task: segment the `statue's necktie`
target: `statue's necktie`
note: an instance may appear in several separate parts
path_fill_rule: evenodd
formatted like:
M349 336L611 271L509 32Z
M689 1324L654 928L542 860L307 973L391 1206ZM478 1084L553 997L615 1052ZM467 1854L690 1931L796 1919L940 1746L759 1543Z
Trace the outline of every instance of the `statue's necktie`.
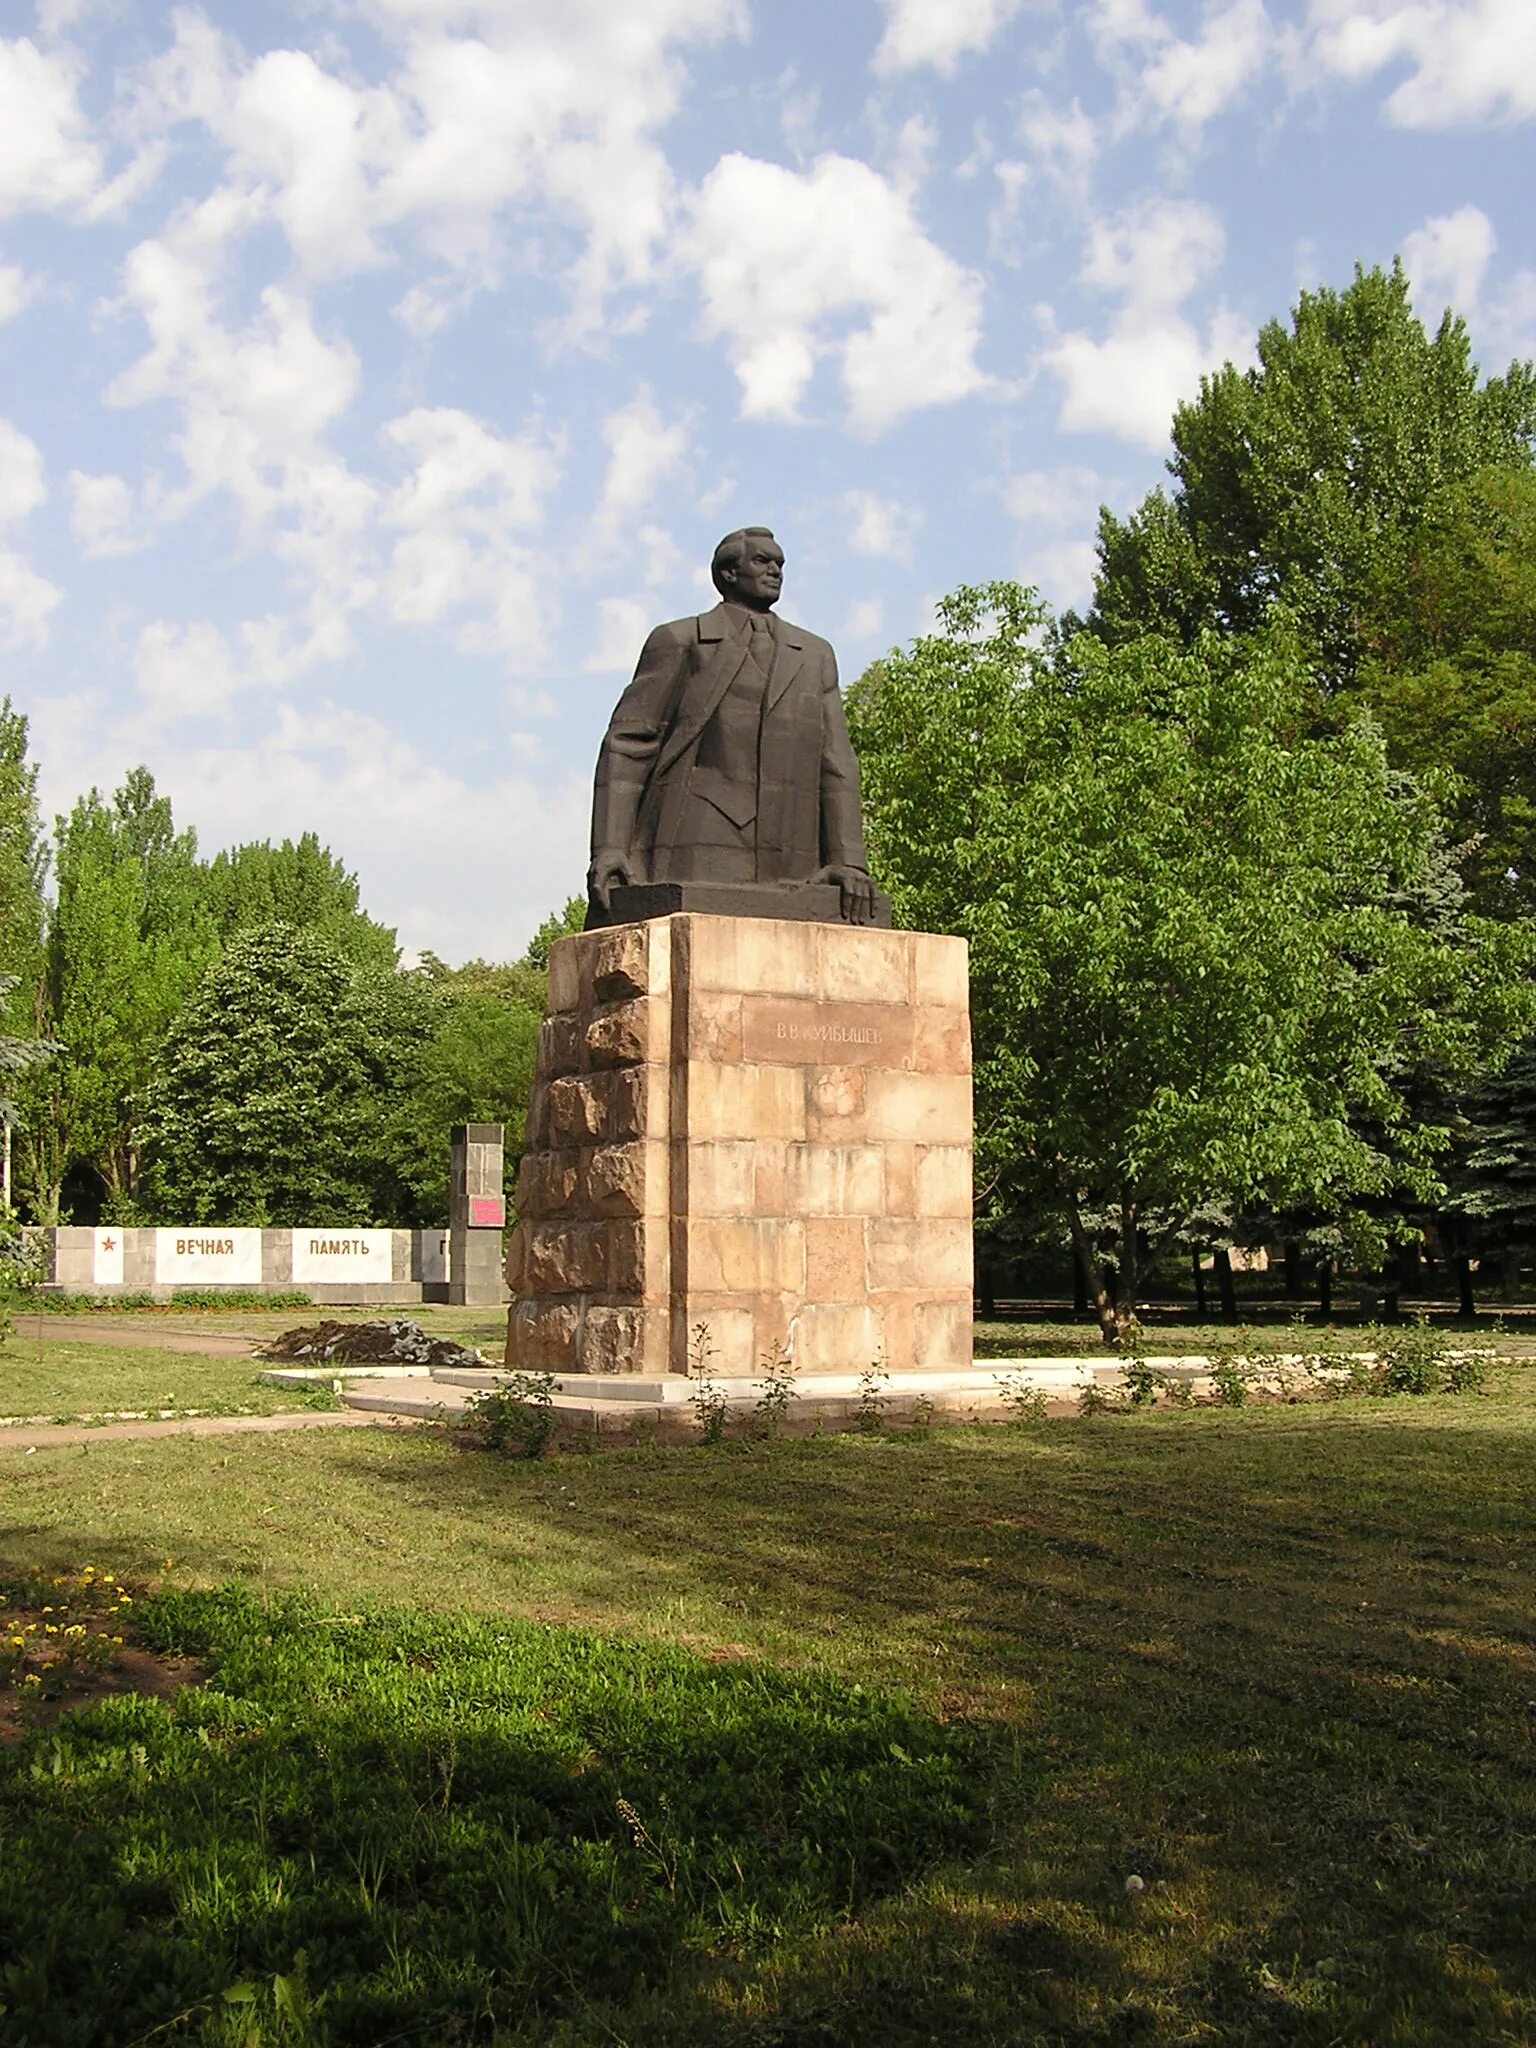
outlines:
M753 662L764 678L771 676L775 654L775 638L770 620L767 615L753 612L750 616L750 627L748 647Z

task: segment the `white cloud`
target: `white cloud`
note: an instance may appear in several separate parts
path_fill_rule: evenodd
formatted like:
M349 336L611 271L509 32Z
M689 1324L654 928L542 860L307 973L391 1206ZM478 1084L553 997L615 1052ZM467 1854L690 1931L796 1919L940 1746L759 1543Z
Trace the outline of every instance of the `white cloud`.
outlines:
M1049 469L1019 472L1009 476L1002 486L1003 501L1012 517L1024 525L1051 528L1077 526L1092 518L1104 492L1104 481L1097 471L1083 466L1065 465Z
M15 265L0 263L0 326L18 316L37 297L40 287L39 281Z
M603 674L621 672L627 675L634 667L649 631L654 623L647 606L640 599L625 597L607 597L598 604L599 633L596 645L584 665L587 672Z
M1490 288L1488 278L1498 242L1493 224L1477 205L1465 204L1451 214L1433 217L1405 239L1402 252L1420 319L1433 331L1447 306L1463 317L1477 341L1501 356L1527 357L1536 352L1536 270L1519 269Z
M1091 541L1061 541L1032 549L1026 556L1024 578L1036 586L1049 604L1059 611L1069 607L1081 608L1091 599L1098 567L1097 549Z
M1235 105L1267 61L1275 45L1275 32L1263 0L1229 0L1225 6L1208 6L1199 31L1191 38L1180 37L1144 0L1095 0L1090 17L1090 35L1102 59L1123 75L1127 92L1120 113L1121 125L1170 123L1190 135Z
M12 548L0 542L0 647L44 646L48 636L48 621L61 600L61 593ZM42 454L33 441L8 421L0 418L0 531L23 525L48 498Z
M884 606L879 599L862 599L853 604L843 627L841 638L847 645L867 644L881 634L884 623Z
M1064 386L1058 424L1066 431L1106 431L1154 450L1165 445L1175 404L1194 395L1201 375L1227 358L1239 358L1252 343L1247 324L1221 309L1202 332L1181 312L1182 302L1217 268L1224 250L1224 232L1215 213L1201 202L1157 201L1093 225L1081 274L1086 283L1117 296L1122 302L1102 340L1078 330L1061 336L1044 351L1044 359Z
M1311 0L1308 18L1313 59L1329 74L1349 80L1371 77L1383 69L1409 66L1409 74L1387 96L1384 109L1390 121L1406 128L1429 129L1514 122L1536 116L1536 10L1528 0Z
M962 56L984 52L1016 14L1021 0L881 0L887 17L885 30L874 57L875 70L883 75L929 66L949 76Z
M149 520L140 517L132 489L122 477L114 474L93 475L73 470L69 477L72 493L71 527L75 538L87 559L132 553L148 543L151 536Z
M831 154L802 173L733 153L719 160L698 192L689 255L700 271L707 332L724 337L741 387L744 418L795 419L821 356L838 358L855 428L876 433L910 411L981 391L987 381L975 361L981 326L982 284L927 237L913 212L910 197L863 162Z
M896 499L861 490L845 492L842 503L850 518L849 541L855 553L871 558L907 561L911 559L913 542L923 520L921 511Z
M133 654L133 671L143 710L153 719L203 718L228 711L246 683L224 634L210 622L177 623L157 620L141 630Z
M228 185L279 226L307 272L329 276L377 264L394 232L405 230L450 274L493 283L504 257L504 218L513 213L576 227L584 245L568 272L579 324L595 325L607 293L648 279L677 205L676 183L655 136L680 105L686 80L676 50L742 32L747 18L740 0L660 0L618 9L576 0L552 9L490 1L451 6L366 0L363 9L391 47L393 67L383 82L364 86L299 50L268 51L253 62L197 13L179 14L174 47L146 72L139 105L142 124L199 123L225 148ZM430 331L455 297L412 288L399 309L414 331Z
M1068 106L1037 90L1026 95L1018 120L1018 133L1028 151L1032 166L1067 188L1081 190L1085 185L1100 144L1097 126L1075 97Z
M522 537L541 520L546 496L559 479L561 464L558 447L536 432L504 438L471 416L454 408L420 408L389 423L384 438L415 465L383 509L383 525L401 531L392 548L382 590L389 615L401 624L426 625L457 618L457 644L469 651L496 651L517 667L540 657L546 649L550 599L542 563Z
M630 402L608 414L603 423L603 437L608 450L608 462L593 525L600 540L614 537L621 527L650 515L650 524L663 509L657 502L661 485L686 467L695 421L689 412L665 417L648 385L642 385Z
M517 772L478 784L466 778L453 752L436 743L418 748L367 711L308 694L302 703L278 699L231 732L202 718L168 719L157 733L154 762L158 785L173 801L178 822L195 826L204 852L253 838L294 837L317 827L333 851L360 876L362 898L372 914L399 928L402 944L452 958L514 958L540 919L582 886L591 765L572 773ZM96 694L41 699L32 723L43 771L43 808L65 808L83 786L114 787L143 753L143 708ZM516 753L521 735L510 731L497 749Z
M72 208L88 199L101 179L100 154L88 138L86 119L78 100L78 69L70 53L44 51L26 37L0 43L0 215L27 210L50 211Z

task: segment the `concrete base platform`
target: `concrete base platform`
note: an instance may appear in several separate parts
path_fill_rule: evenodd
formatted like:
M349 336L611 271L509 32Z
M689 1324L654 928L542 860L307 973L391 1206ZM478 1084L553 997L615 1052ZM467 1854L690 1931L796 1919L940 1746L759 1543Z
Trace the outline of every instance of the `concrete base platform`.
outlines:
M1071 1403L1087 1383L1112 1384L1120 1378L1119 1367L1089 1358L999 1360L951 1371L890 1373L878 1381L874 1390L888 1419L898 1423L924 1411L950 1419L1004 1419L1016 1411L1018 1393L1036 1389L1048 1401ZM654 1423L685 1430L698 1425L695 1405L702 1383L694 1378L572 1374L552 1378L551 1403L557 1416L625 1429ZM347 1407L403 1416L452 1418L484 1390L511 1383L504 1372L459 1370L401 1375L387 1379L353 1378L340 1396ZM836 1428L860 1415L864 1389L857 1374L806 1374L798 1379L784 1419L790 1428L822 1422ZM762 1378L713 1378L712 1393L735 1417L752 1413L763 1399Z

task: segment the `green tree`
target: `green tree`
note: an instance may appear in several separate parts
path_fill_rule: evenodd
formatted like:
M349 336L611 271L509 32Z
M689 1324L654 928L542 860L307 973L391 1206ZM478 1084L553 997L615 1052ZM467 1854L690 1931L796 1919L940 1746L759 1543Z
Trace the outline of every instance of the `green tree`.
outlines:
M6 698L0 699L0 972L13 978L0 1013L0 1020L18 1028L30 1024L41 970L44 911L43 890L47 859L36 798L37 767L28 758L28 720Z
M436 1021L415 1065L409 1090L400 1102L396 1141L402 1181L410 1188L414 1209L423 1221L440 1221L446 1216L448 1197L448 1133L459 1122L501 1123L505 1128L505 1191L510 1199L514 1188L542 1012L523 1002L476 990L453 994L436 993Z
M165 1042L159 1071L146 1096L147 1190L159 1216L189 1223L387 1225L416 1220L410 1191L399 1168L398 1103L409 1091L434 1024L432 998L418 977L356 963L316 933L276 923L236 933L183 1008Z
M297 840L249 842L215 855L202 874L205 900L221 943L250 926L278 922L313 931L334 948L361 965L392 968L397 960L396 933L369 917L360 907L358 879L320 841L313 831Z
M1139 1279L1199 1207L1316 1206L1349 1213L1360 1236L1381 1235L1366 1206L1402 1190L1427 1196L1446 1134L1420 1112L1417 1077L1465 1074L1531 1015L1524 933L1459 912L1445 899L1439 817L1424 791L1388 767L1379 735L1364 716L1333 733L1309 732L1304 715L1315 678L1288 638L1102 641L1082 634L1054 659L1043 647L1044 615L1029 593L1008 584L959 591L940 608L944 631L890 657L850 692L850 718L862 764L873 859L905 924L964 935L971 944L981 1210L1051 1204L1065 1217L1110 1342L1134 1303ZM1099 1226L1111 1234L1121 1284L1117 1320L1099 1251Z
M1202 380L1199 397L1174 412L1171 497L1158 489L1124 522L1104 508L1099 527L1100 570L1089 625L1111 641L1163 630L1187 638L1206 626L1247 633L1279 603L1290 612L1327 688L1352 681L1365 648L1363 626L1393 586L1439 492L1490 467L1529 468L1536 429L1536 370L1523 363L1482 384L1462 320L1448 310L1432 338L1413 314L1401 265L1389 271L1358 269L1349 288L1301 293L1289 326L1275 320L1260 330L1257 367L1241 371L1230 364Z
M41 1221L58 1221L65 1175L76 1162L90 1169L109 1208L123 1214L136 1198L140 1164L139 1103L155 1067L161 1037L217 948L212 926L201 910L195 835L175 831L169 799L158 795L147 769L133 770L109 803L94 789L56 823L53 862L56 892L46 933L40 1023L66 1050L25 1086L26 1122L22 1155L23 1184Z
M1384 589L1366 626L1367 651L1359 667L1355 695L1376 710L1394 759L1420 774L1445 768L1455 778L1449 801L1452 830L1464 846L1464 872L1478 907L1503 917L1536 915L1536 469L1491 469L1438 495L1394 582Z
M524 963L547 972L551 947L560 937L579 932L584 928L587 906L585 897L573 896L568 898L562 909L546 917L537 928L523 955Z

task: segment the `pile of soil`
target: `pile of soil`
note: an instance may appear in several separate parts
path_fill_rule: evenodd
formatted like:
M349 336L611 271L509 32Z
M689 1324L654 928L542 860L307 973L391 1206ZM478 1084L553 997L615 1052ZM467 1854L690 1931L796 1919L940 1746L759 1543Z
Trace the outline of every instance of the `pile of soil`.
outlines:
M463 1346L448 1339L431 1337L419 1324L404 1316L389 1319L356 1322L326 1321L289 1330L256 1348L259 1357L293 1363L361 1365L407 1365L430 1369L488 1369L493 1363L475 1348Z

